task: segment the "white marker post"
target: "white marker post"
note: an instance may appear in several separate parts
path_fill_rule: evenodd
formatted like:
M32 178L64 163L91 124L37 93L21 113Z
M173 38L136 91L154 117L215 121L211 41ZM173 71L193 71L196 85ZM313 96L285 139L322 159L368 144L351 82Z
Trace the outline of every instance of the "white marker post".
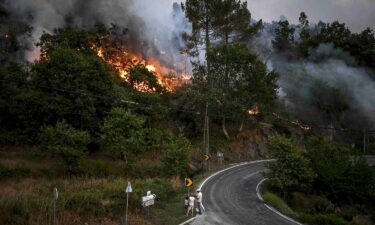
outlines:
M128 197L130 192L131 194L132 190L131 184L129 181L126 189L127 196L126 211L126 218L125 225L129 224L127 223L128 221Z
M53 220L53 224L56 225L56 204L58 197L58 191L56 187L55 187L53 191L53 215L54 219Z

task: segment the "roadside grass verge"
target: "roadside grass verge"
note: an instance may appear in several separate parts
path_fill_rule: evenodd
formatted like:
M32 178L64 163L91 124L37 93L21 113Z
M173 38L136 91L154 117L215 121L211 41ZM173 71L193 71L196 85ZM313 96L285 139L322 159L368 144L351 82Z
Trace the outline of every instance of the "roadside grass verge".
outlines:
M123 178L115 179L95 179L73 178L69 179L46 180L44 179L31 179L20 181L9 181L5 182L0 185L0 224L18 225L51 224L52 218L52 191L55 186L59 191L59 197L57 203L57 215L60 225L91 224L121 224L125 214L126 196L124 191L128 180ZM130 224L175 224L175 219L181 219L175 214L165 213L157 220L150 213L151 217L145 217L140 201L141 197L146 194L146 191L150 190L157 195L156 205L152 207L151 212L166 211L183 207L177 207L177 203L169 203L180 197L179 191L171 184L169 179L153 179L139 180L132 180L133 191L129 196L129 222L134 221Z
M275 194L267 191L263 193L263 198L266 203L276 208L281 212L284 214L292 217L295 218L297 217L297 214L290 208L286 202Z
M273 192L272 185L271 186L268 180L263 183L261 187L260 192L266 204L267 204L273 207L283 214L288 216L305 224L314 225L349 225L372 224L369 218L363 216L362 220L366 222L355 222L354 218L347 220L342 216L346 214L344 211L344 207L339 207L340 214L335 214L333 208L332 203L330 203L324 198L320 196L312 195L302 195L298 193L294 193L295 196L290 196L290 205L283 199Z

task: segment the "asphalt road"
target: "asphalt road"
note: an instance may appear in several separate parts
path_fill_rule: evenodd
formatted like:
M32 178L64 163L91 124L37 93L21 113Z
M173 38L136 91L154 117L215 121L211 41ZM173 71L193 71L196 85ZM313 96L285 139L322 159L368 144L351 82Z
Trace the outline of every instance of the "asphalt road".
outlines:
M295 224L280 216L266 207L262 201L258 199L256 192L256 186L263 178L262 173L265 169L265 163L261 161L261 163L249 164L237 167L223 172L213 177L206 182L202 188L203 198L203 204L206 209L203 215L200 216L190 224L194 225L290 225Z

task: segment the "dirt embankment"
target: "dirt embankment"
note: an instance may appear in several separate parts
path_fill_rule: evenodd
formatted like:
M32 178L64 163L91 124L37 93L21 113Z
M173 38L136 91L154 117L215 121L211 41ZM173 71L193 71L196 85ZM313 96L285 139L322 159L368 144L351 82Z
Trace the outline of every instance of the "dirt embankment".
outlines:
M223 152L224 158L226 162L240 162L253 160L264 159L269 156L267 145L267 138L272 135L276 134L276 131L273 129L271 124L260 123L252 128L248 128L239 133L236 137L223 147L220 151Z

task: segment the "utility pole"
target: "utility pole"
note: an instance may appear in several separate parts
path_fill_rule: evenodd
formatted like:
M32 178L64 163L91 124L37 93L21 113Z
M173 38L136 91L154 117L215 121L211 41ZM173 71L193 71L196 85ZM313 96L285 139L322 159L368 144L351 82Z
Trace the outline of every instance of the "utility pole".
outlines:
M203 146L205 154L209 155L209 125L208 108L208 102L206 102L205 119L204 125L204 129ZM202 163L202 170L204 167L204 159L203 148L202 151L201 157ZM206 169L209 170L210 170L210 163L208 160L206 163Z
M363 132L363 152L365 155L366 151L366 129L364 129Z

